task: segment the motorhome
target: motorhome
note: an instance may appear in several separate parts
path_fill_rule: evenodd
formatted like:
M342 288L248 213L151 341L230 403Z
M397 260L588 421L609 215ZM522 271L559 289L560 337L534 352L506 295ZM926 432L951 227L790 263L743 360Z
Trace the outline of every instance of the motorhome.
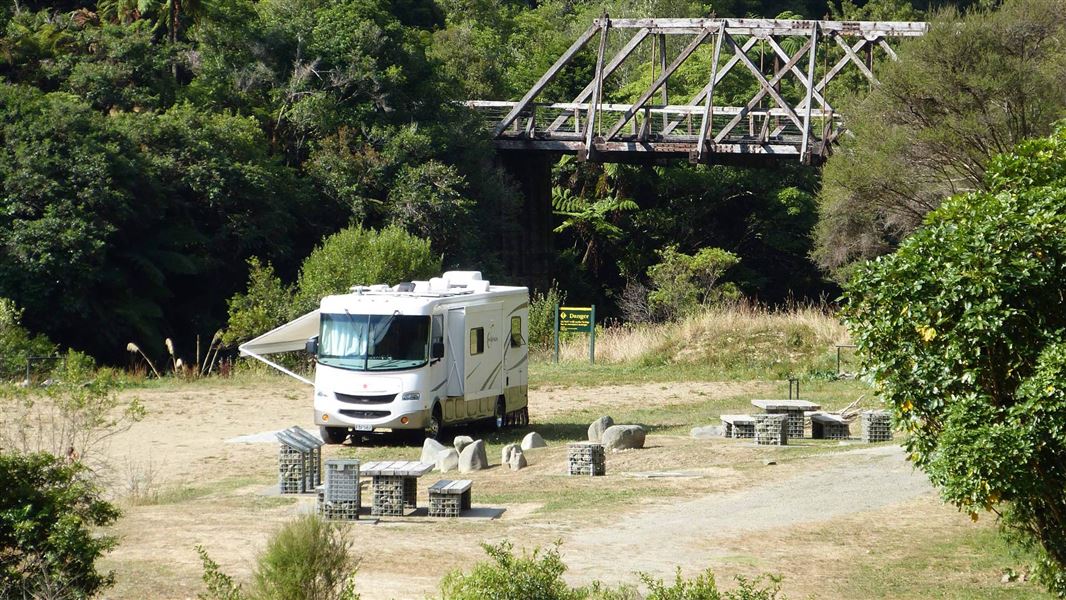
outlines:
M450 271L426 281L354 287L346 294L323 297L318 309L239 346L240 352L313 386L314 421L326 443L337 444L373 431L424 430L427 437L440 438L443 427L489 418L495 427L528 423L528 290L524 287L492 285L477 271ZM306 378L267 358L269 354L305 350L315 357L314 381Z

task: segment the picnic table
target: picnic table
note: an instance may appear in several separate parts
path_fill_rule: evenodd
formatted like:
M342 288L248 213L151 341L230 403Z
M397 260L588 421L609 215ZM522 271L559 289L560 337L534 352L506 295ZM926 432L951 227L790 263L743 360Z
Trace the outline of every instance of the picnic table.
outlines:
M362 465L360 474L372 477L372 497L371 514L377 516L403 516L407 510L416 508L417 484L418 478L432 470L434 465L417 461L372 461Z
M760 399L750 401L753 405L764 410L767 414L784 414L788 416L788 438L803 438L805 431L805 411L817 411L821 409L821 405L804 400L792 399L786 400Z

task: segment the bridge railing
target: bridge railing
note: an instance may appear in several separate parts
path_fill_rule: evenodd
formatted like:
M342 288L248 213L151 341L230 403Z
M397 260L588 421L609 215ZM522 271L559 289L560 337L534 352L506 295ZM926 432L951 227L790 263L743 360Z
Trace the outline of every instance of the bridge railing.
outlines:
M788 112L781 108L714 107L708 129L708 138L718 143L749 142L771 142L794 143L802 137L802 130L790 121ZM661 144L675 143L687 146L697 141L701 131L705 108L697 105L646 105L638 108L634 115L612 139L627 142L657 142ZM495 136L501 140L566 140L581 141L586 134L585 126L595 105L588 103L531 103L522 109L508 127ZM482 115L484 125L490 132L519 102L497 101L470 101L465 104ZM840 131L843 121L839 112L822 109L811 109L811 129L822 134L816 138L833 137ZM634 107L630 104L601 103L596 108L596 135L601 135ZM733 122L738 113L743 115L740 124Z

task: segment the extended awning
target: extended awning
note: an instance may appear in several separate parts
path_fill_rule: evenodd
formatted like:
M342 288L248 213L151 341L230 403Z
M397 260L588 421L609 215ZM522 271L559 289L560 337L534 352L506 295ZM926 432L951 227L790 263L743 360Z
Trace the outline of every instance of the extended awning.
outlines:
M319 311L315 310L238 346L241 356L250 356L276 369L309 385L313 385L312 381L289 370L267 359L265 355L283 352L299 351L304 349L307 339L319 335L320 321Z

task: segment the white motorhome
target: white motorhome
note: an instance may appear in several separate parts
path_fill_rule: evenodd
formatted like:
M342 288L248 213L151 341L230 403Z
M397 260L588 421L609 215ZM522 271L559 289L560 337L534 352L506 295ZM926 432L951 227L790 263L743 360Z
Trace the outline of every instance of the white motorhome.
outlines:
M528 423L528 290L524 287L491 285L476 271L449 271L441 277L389 286L352 287L351 293L324 297L318 309L239 346L241 354L258 359L314 387L314 419L326 443L341 443L351 434L389 430L424 430L429 437L439 437L444 426L490 418L496 427ZM266 355L304 349L317 357L313 382L267 359Z

